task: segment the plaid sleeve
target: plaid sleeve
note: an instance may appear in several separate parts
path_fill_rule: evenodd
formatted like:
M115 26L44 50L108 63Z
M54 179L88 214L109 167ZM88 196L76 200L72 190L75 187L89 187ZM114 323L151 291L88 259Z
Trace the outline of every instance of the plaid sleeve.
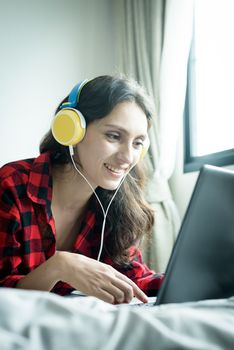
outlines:
M156 296L164 278L164 273L157 273L149 268L148 266L144 264L142 257L142 255L140 249L131 248L131 252L134 251L134 255L132 256L131 267L127 269L128 270L124 272L124 274L136 283L140 289L144 291L148 296Z
M19 279L25 276L18 273L18 267L21 263L20 248L20 244L17 240L17 235L20 230L20 217L19 212L15 203L13 192L11 191L11 187L7 186L4 186L4 181L0 178L1 181L0 186L0 286L9 287L14 287Z

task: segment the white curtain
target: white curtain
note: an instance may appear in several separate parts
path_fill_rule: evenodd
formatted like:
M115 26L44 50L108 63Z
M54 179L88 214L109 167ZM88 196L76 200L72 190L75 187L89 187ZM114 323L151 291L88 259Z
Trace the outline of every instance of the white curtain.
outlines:
M164 271L177 235L180 223L180 219L168 183L174 168L178 135L183 113L186 83L187 64L192 34L193 8L193 0L117 0L115 4L115 10L118 36L117 47L119 51L119 70L139 81L146 89L150 95L154 98L158 116L154 121L153 126L150 131L150 138L151 142L150 155L147 160L151 171L151 176L147 191L147 198L155 210L155 223L151 243L143 242L142 247L145 262L152 268L158 271Z

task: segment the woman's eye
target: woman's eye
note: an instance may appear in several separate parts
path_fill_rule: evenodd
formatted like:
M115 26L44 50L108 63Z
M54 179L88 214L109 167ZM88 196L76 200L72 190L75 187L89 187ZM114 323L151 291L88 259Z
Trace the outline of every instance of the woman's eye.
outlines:
M113 140L119 140L120 139L120 135L115 133L107 133L106 135L108 139Z
M143 147L143 141L139 140L141 141L135 141L135 143L134 143L136 147Z

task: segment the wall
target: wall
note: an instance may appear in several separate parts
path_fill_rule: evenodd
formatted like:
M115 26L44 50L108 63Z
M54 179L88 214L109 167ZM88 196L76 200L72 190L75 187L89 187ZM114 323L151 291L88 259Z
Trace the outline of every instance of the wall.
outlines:
M70 91L75 84L84 78L91 78L97 75L113 73L116 68L114 38L112 18L112 0L28 0L12 0L8 2L0 0L1 5L0 20L0 43L1 47L0 68L1 91L0 96L1 113L0 118L0 166L9 161L37 155L39 142L42 137L49 127L54 111L58 104Z

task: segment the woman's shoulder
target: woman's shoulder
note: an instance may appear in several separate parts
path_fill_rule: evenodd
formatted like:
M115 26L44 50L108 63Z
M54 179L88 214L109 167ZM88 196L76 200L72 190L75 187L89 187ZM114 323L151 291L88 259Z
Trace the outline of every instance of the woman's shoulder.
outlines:
M19 191L21 194L22 190L26 192L29 176L31 165L33 162L33 158L31 159L19 160L11 162L6 164L0 168L0 187L1 207L7 206L10 211L10 205L15 201L14 198L19 196Z
M46 190L46 185L49 189L50 183L50 154L42 154L35 158L31 158L14 161L6 164L0 169L0 196L1 200L8 204L14 201L16 197L18 200L24 199L29 196L38 202L43 203L48 199L40 196L45 193L47 194L51 192Z
M16 173L22 173L27 174L30 170L35 159L36 158L28 158L30 159L26 159L18 160L7 163L0 168L0 176L1 180L3 180L14 175Z
M34 168L37 170L39 165L39 167L47 165L49 162L49 155L45 154L42 154L37 157L25 159L18 160L7 163L0 168L0 178L1 182L5 180L14 178L17 183L17 179L21 179L26 178L30 175L30 173Z

